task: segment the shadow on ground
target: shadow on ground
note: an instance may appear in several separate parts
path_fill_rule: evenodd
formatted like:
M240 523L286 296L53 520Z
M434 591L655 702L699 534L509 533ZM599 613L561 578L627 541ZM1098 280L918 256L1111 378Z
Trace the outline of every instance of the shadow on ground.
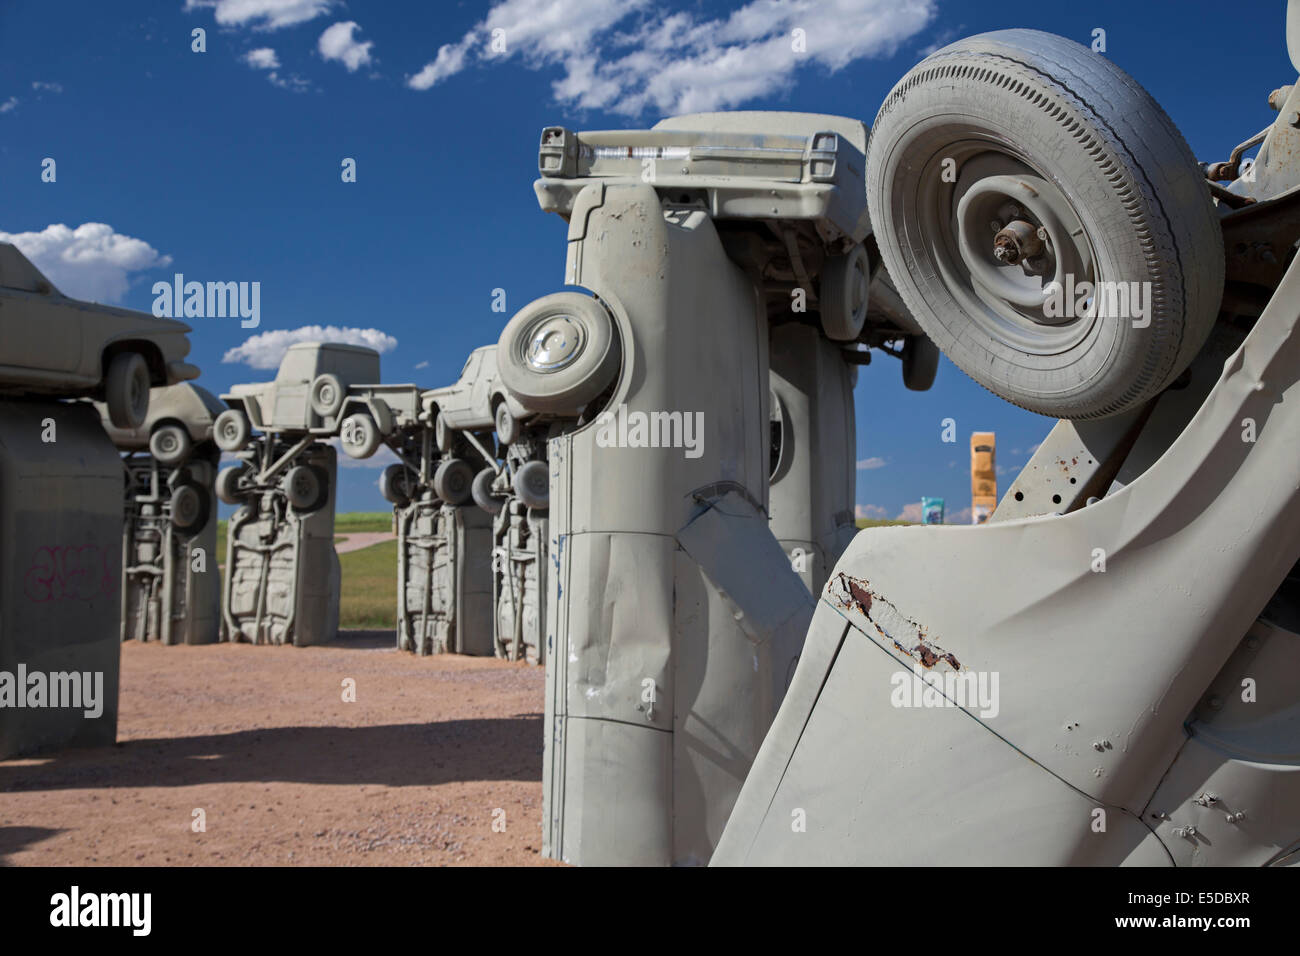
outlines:
M380 630L362 629L339 629L336 639L313 646L350 648L357 649L396 649L396 632L391 629Z
M473 719L358 727L281 727L185 737L133 740L107 748L66 753L39 765L0 766L0 793L84 788L171 787L238 782L284 782L318 784L372 784L396 787L429 786L461 781L542 780L542 715L533 713L498 719Z
M7 866L6 857L26 849L33 845L63 832L63 829L17 826L0 827L0 866Z

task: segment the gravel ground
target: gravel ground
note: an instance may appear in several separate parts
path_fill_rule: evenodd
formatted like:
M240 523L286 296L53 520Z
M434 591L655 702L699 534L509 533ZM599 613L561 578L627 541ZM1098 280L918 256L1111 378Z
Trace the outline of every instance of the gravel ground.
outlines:
M124 643L118 745L42 758L0 761L0 863L12 865L525 865L550 863L540 857L543 670L520 663L451 655L421 658L393 649L393 633L350 631L332 646L303 648L223 644L195 647ZM355 680L356 702L343 702L345 679ZM200 809L205 831L194 831Z

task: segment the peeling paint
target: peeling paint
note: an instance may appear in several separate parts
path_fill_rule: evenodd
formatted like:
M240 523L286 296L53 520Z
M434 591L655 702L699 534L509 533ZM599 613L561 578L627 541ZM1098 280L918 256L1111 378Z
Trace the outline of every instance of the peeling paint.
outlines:
M961 665L955 656L928 639L925 627L901 614L891 602L871 590L868 582L840 572L827 586L827 594L843 609L857 612L866 618L880 635L891 642L898 650L912 658L928 669L943 661L956 670L961 670ZM885 627L886 622L893 628L893 632ZM884 605L884 613L877 605ZM911 630L911 637L903 632ZM876 617L871 614L876 607ZM914 646L907 647L914 640Z

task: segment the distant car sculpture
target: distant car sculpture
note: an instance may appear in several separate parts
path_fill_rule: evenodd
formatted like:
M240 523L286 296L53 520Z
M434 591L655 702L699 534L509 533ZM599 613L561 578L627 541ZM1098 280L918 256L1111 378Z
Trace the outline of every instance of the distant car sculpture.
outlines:
M121 452L126 478L122 581L121 640L156 640L166 644L203 644L217 641L220 623L220 574L216 549L217 514L214 484L220 452L213 440L213 422L227 407L203 388L187 382L152 390L147 419L136 429L120 429L113 425L106 405L97 404L106 433Z
M255 643L313 644L330 641L337 635L340 568L333 542L336 450L328 441L346 428L353 445L372 441L366 425L356 424L362 413L348 411L348 386L380 381L379 354L372 349L335 343L300 343L289 347L272 383L238 385L221 398L230 406L214 423L215 442L222 450L238 456L238 462L220 471L215 487L222 502L240 506L228 523L222 638Z

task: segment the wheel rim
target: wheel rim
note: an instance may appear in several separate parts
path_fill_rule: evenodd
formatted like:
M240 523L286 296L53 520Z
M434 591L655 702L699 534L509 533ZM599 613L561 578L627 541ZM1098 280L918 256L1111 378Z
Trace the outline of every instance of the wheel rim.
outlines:
M199 509L199 501L197 492L190 488L182 488L172 501L173 514L180 526L189 526L197 520Z
M216 425L219 443L228 446L236 446L243 438L243 427L241 421L232 416L222 415Z
M917 177L914 204L902 211L907 234L917 237L947 289L983 335L1019 352L1048 355L1067 351L1086 339L1096 323L1091 311L1096 297L1086 298L1083 309L1076 311L1074 293L1061 303L1063 315L1046 314L1047 289L1054 281L1064 288L1098 281L1095 251L1080 218L1066 195L1011 145L979 137L954 144L949 140L931 156ZM954 160L959 170L955 183L945 183L945 160ZM927 188L935 182L944 183L943 189Z
M292 488L295 499L301 504L305 505L311 503L316 491L314 479L309 472L299 472L293 479Z
M172 455L179 451L180 445L180 441L177 435L170 431L165 431L160 433L157 440L158 450L164 455Z
M540 316L520 339L522 350L521 358L531 370L544 374L552 373L569 366L582 354L586 344L586 336L580 321L572 315L562 314Z

